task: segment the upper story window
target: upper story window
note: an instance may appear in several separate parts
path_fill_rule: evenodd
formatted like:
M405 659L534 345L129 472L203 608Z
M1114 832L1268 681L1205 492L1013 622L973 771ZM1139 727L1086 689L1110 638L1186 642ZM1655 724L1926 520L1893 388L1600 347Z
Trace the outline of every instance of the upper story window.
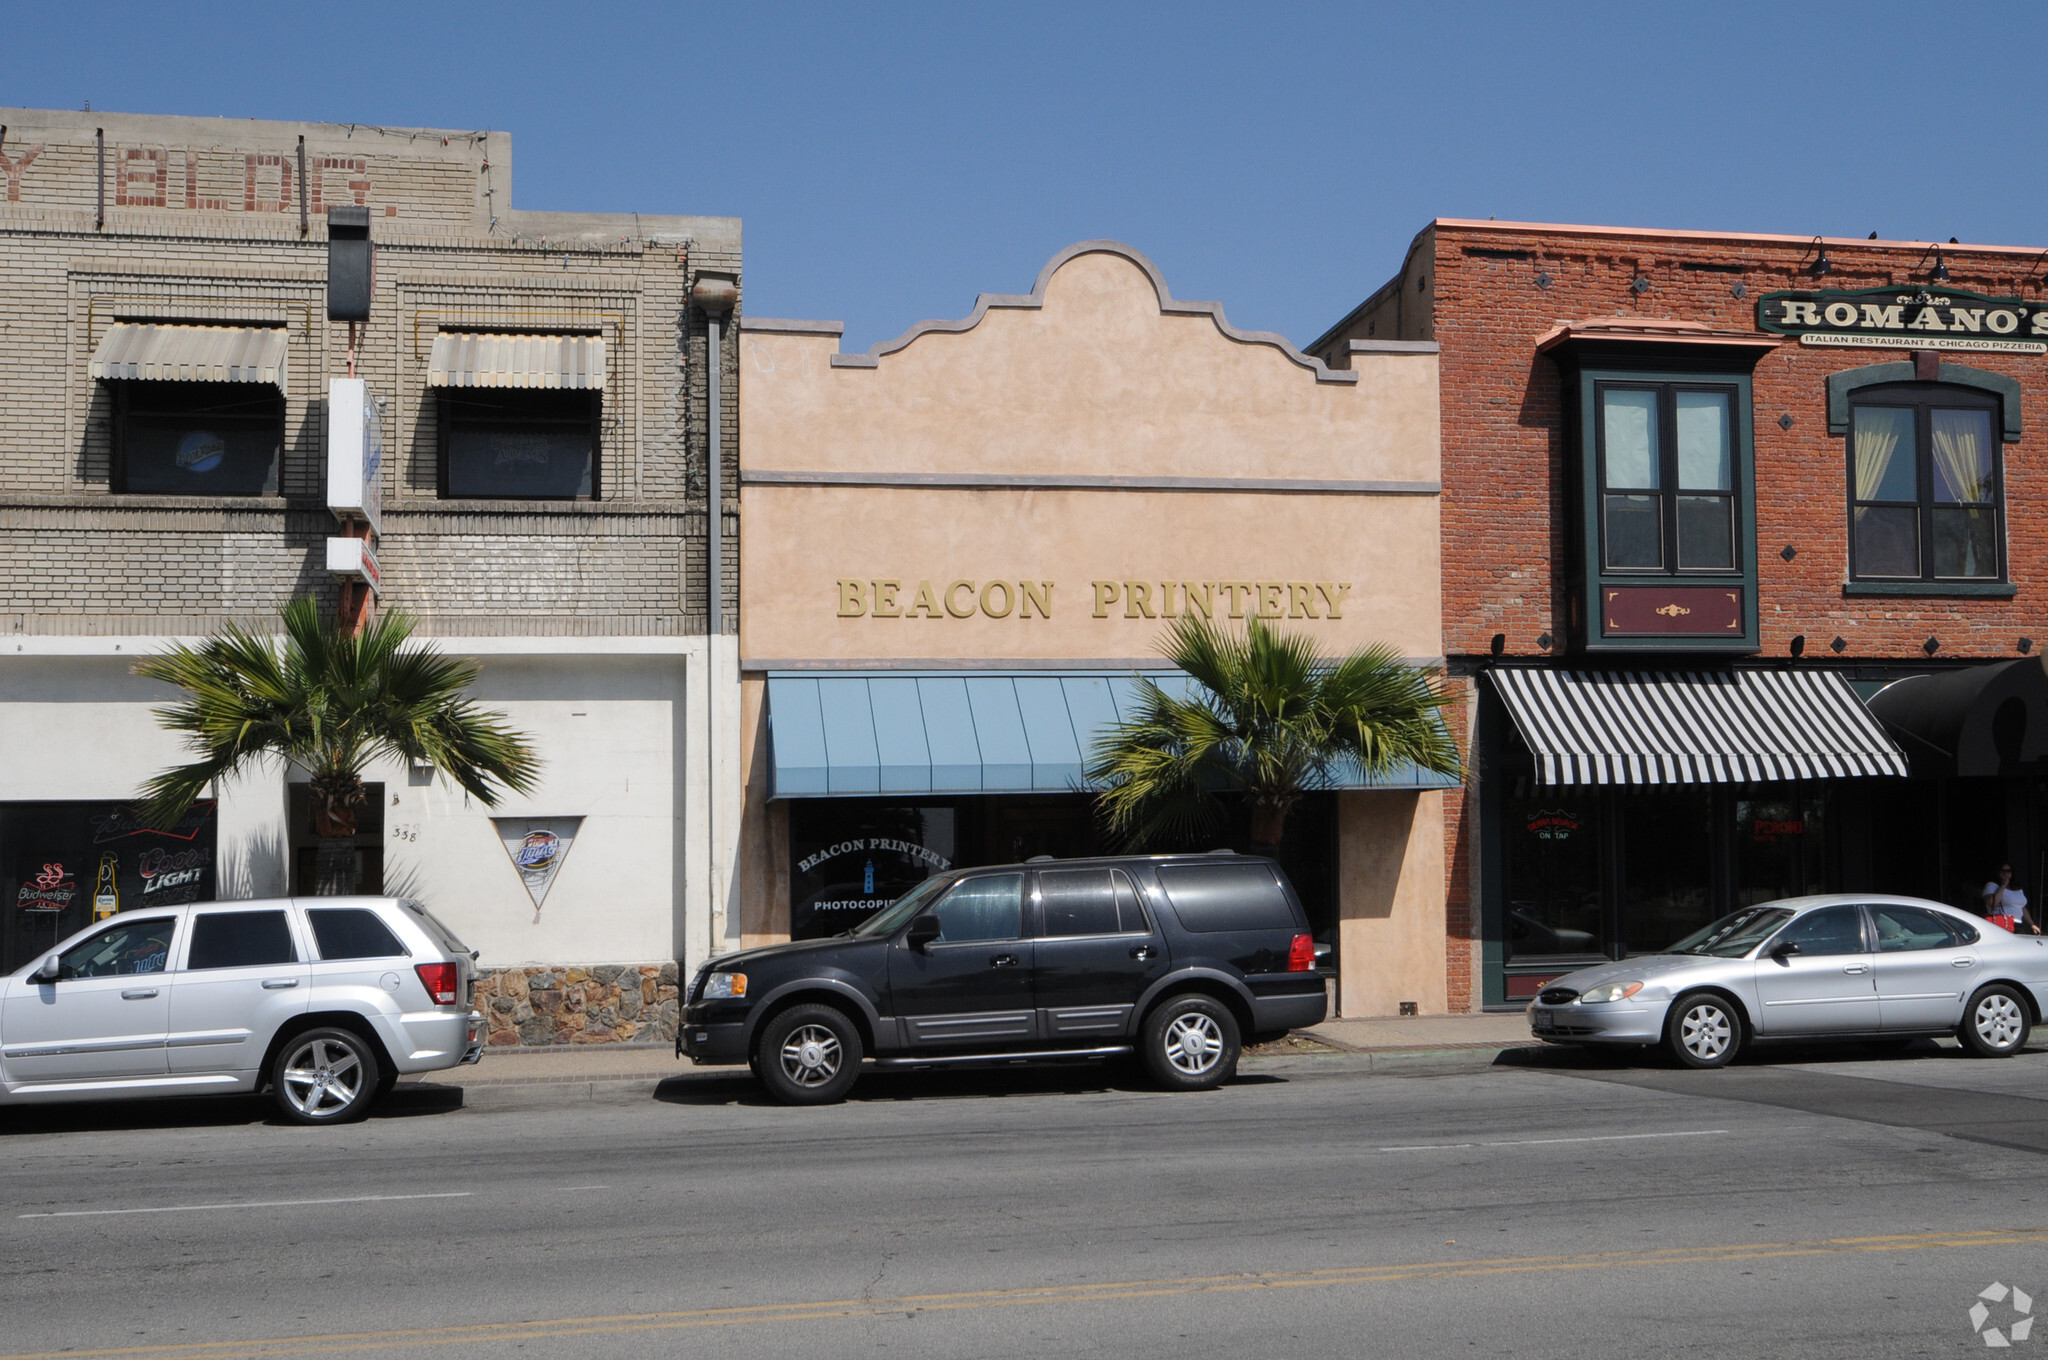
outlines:
M440 393L442 495L456 498L594 499L599 482L601 392L588 390L531 390L449 386Z
M113 380L113 488L118 492L194 496L249 496L277 494L285 421L284 396L276 386L260 383L178 382Z
M1636 573L1729 573L1738 569L1737 443L1735 432L1736 389L1732 386L1665 383L1639 385L1601 382L1595 387L1601 562L1606 571Z
M1850 410L1849 471L1852 578L1882 580L2002 580L2003 505L1998 398L1967 389L1923 383L1865 387L1855 393Z

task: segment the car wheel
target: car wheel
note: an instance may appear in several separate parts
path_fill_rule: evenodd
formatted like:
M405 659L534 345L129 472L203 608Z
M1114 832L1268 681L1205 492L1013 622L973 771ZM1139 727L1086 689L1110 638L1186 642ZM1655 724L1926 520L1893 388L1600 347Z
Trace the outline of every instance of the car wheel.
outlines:
M2030 1016L2025 1002L2012 988L2004 984L1992 984L1981 989L1971 999L1958 1035L1963 1045L1978 1057L2010 1057L2024 1048L2030 1033Z
M381 1079L380 1066L372 1046L353 1032L338 1028L319 1028L294 1036L280 1049L271 1071L274 1100L287 1119L304 1124L335 1124L361 1118L376 1098Z
M758 1033L751 1066L772 1097L785 1104L815 1105L842 1101L857 1078L864 1053L858 1029L844 1012L825 1004L798 1005L772 1018Z
M1240 1031L1228 1007L1205 995L1185 995L1165 1001L1146 1018L1141 1035L1141 1055L1151 1077L1169 1090L1189 1091L1213 1089L1232 1078L1241 1052Z
M1680 998L1672 1005L1667 1022L1666 1045L1680 1063L1691 1068L1708 1069L1723 1067L1731 1062L1742 1043L1742 1022L1733 1005L1724 998L1710 993L1698 993Z

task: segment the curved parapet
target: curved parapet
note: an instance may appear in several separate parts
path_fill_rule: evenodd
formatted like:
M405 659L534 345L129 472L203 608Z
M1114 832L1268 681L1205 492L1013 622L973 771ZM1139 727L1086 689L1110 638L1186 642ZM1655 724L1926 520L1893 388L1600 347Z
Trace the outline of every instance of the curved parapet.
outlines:
M1029 295L980 294L970 315L956 320L929 320L918 323L898 337L872 346L864 353L832 355L830 362L836 368L877 368L880 359L904 349L926 334L957 334L974 330L992 309L1041 310L1049 282L1062 267L1081 256L1096 254L1117 255L1139 268L1151 283L1162 315L1200 315L1210 317L1220 334L1237 343L1275 347L1291 362L1312 372L1318 382L1357 383L1357 373L1330 369L1322 360L1305 355L1283 337L1271 332L1242 331L1228 322L1221 303L1175 300L1157 266L1146 255L1132 247L1112 240L1090 240L1071 245L1054 256L1041 270Z

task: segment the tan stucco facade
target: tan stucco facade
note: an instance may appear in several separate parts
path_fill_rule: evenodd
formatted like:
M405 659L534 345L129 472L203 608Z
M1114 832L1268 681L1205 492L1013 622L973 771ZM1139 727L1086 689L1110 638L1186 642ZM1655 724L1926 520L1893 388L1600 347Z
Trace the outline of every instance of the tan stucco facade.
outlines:
M745 320L740 335L742 752L747 783L739 887L745 940L785 938L789 924L788 804L770 799L769 672L1115 670L1159 664L1158 645L1168 621L1191 610L1227 623L1257 613L1311 634L1329 652L1380 642L1417 661L1439 658L1437 364L1434 345L1390 345L1335 373L1276 337L1235 331L1215 304L1176 302L1150 262L1127 248L1097 241L1055 256L1029 295L983 298L963 321L926 324L863 355L841 355L836 324ZM1406 999L1443 1009L1442 845L1428 841L1415 793L1368 791L1339 798L1344 954L1369 962L1344 1004L1388 1010Z

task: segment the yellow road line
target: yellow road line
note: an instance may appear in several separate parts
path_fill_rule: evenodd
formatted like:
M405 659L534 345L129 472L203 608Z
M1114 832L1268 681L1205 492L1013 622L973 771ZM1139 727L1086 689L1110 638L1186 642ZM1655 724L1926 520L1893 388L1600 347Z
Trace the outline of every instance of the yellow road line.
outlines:
M346 1351L375 1351L859 1317L1108 1301L1273 1289L1318 1288L1492 1275L1647 1268L1794 1257L1959 1249L2021 1244L2048 1244L2048 1228L2021 1228L1633 1250L1620 1252L1363 1265L1288 1272L1196 1276L955 1293L732 1306L670 1312L459 1325L433 1328L0 1355L0 1360L236 1360Z

